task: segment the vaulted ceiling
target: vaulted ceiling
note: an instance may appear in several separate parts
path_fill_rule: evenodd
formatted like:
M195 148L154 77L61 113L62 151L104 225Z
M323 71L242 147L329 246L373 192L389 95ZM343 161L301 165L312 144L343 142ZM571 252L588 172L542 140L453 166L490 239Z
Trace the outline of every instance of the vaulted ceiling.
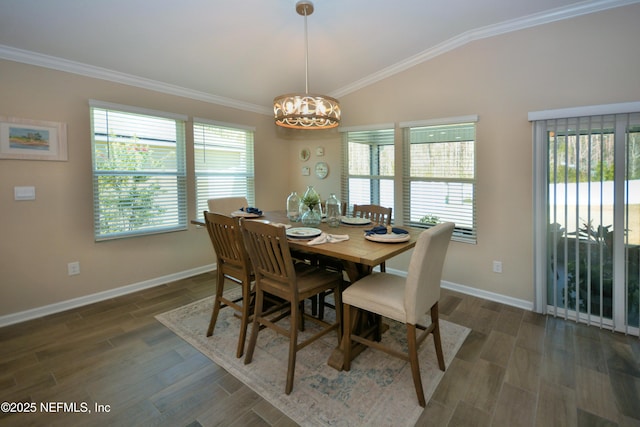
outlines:
M76 0L0 0L0 57L175 93L222 104L259 112L269 112L274 95L291 92L305 92L304 18L295 11L296 0L119 0L98 1ZM309 91L339 97L459 46L486 37L636 2L640 0L446 0L315 0L315 12L308 19L309 57Z

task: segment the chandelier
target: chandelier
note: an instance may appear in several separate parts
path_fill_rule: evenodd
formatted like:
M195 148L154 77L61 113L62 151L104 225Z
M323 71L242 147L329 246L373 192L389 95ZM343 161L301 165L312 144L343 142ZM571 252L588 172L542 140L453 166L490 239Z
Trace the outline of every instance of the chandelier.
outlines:
M274 98L274 113L276 125L287 128L298 129L328 129L337 127L340 121L341 113L338 101L334 98L328 96L308 93L308 48L307 17L313 13L314 9L312 1L299 1L296 5L296 12L304 17L305 27L305 94L295 93L285 94Z

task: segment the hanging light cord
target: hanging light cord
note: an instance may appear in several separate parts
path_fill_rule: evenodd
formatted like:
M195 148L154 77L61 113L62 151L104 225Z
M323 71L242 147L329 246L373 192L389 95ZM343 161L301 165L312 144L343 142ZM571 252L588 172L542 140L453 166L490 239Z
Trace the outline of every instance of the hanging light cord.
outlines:
M305 93L307 94L309 93L308 84L308 62L309 64L308 57L308 38L307 15L307 9L305 6L304 11L304 17L305 39Z

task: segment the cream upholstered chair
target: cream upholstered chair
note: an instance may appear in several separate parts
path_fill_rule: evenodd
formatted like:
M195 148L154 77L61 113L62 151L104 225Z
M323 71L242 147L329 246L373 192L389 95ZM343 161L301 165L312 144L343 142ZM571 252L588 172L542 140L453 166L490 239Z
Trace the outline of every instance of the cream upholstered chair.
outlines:
M289 338L289 350L287 375L285 393L289 394L292 390L295 370L296 352L333 330L337 331L339 344L341 336L341 302L339 288L343 278L340 273L328 271L306 263L294 263L290 253L285 228L261 221L242 221L244 240L254 268L256 280L256 302L251 334L245 358L245 364L251 363L259 332L265 326ZM336 320L333 324L308 315L300 311L300 302L328 289L335 290L336 306ZM268 319L263 312L263 304L265 292L289 302L290 324L288 329L279 325L272 319ZM303 315L323 328L304 341L298 342L298 331L297 324Z
M424 408L426 404L422 384L418 359L418 346L431 333L433 334L437 358L441 370L445 371L445 366L440 337L438 310L438 301L440 297L440 284L445 257L454 227L452 222L437 225L421 233L418 240L410 261L407 278L388 273L373 273L357 281L344 291L342 297L344 307L343 311L345 330L342 344L345 360L345 370L350 370L352 340L400 358L410 362L413 379L419 403ZM380 343L351 333L352 317L356 307L394 320L406 324L408 350L406 354L384 346L384 336ZM431 323L427 328L417 323L430 311ZM424 331L418 337L416 329Z
M248 207L248 202L246 197L223 197L217 198L208 199L208 211L218 213L225 215L229 215L233 212L238 210L244 207Z
M243 354L247 328L253 309L251 302L252 296L251 286L253 279L253 275L250 260L245 248L238 218L233 218L229 216L205 211L204 214L206 226L216 255L217 265L217 284L213 310L206 336L212 336L220 309L229 306L240 312L241 323L236 355L239 359ZM242 294L239 298L232 300L225 297L223 293L224 285L227 280L238 285L242 288Z

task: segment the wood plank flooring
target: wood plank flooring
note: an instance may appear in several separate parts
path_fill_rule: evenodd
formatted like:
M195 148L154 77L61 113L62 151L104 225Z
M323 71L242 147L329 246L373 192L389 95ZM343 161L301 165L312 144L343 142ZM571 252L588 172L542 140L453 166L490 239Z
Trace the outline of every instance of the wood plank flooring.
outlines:
M13 409L28 409L35 403L36 413L0 413L0 426L132 425L177 426L290 426L295 424L271 405L155 320L155 315L214 294L215 280L213 273L203 275L0 329L0 402L15 402ZM640 426L640 342L637 337L630 337L532 313L497 303L444 290L440 305L441 317L471 328L472 332L449 367L417 425L429 426ZM44 412L41 404L49 404L49 412ZM69 412L74 401L77 412Z

